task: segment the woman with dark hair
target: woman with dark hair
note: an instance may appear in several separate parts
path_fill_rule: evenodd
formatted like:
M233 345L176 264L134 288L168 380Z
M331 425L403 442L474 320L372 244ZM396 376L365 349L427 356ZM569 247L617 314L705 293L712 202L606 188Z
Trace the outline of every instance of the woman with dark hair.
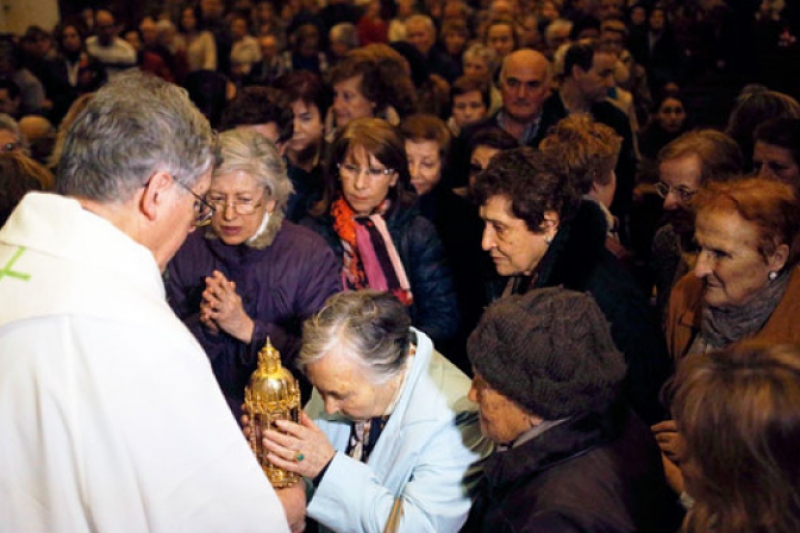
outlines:
M445 258L442 244L433 225L419 213L415 205L416 195L413 191L403 139L397 130L383 119L363 118L351 121L338 135L332 146L323 199L315 206L312 217L303 222L324 237L342 262L342 276L346 290L356 290L366 288L391 292L407 307L414 325L438 342L449 339L456 333L459 324L458 309L450 268Z
M107 81L105 66L95 58L86 52L85 45L86 30L80 20L66 23L56 27L54 34L58 52L58 56L48 62L48 75L45 81L48 81L47 94L53 103L53 107L50 115L53 123L58 123L66 113L72 103L81 95L96 91Z
M639 150L644 159L653 165L660 149L665 146L688 130L686 105L683 96L676 92L665 92L655 103L652 110L652 118L649 124L639 135L638 144Z
M198 8L186 7L181 12L181 17L179 26L181 39L183 40L188 62L188 68L189 72L204 70L216 71L218 66L217 57L217 48L214 36L212 32L200 29L199 24L200 17Z
M375 44L352 51L346 58L330 70L329 83L333 88L334 95L330 125L326 122L327 139L332 140L337 129L345 127L350 121L360 118L375 117L384 119L394 126L399 124L401 117L411 113L416 108L416 96L406 63L401 55L388 46L380 44Z
M531 148L517 148L496 155L485 171L478 175L474 191L485 226L481 247L491 256L498 274L507 278L506 288L497 297L527 293L537 288L558 286L591 294L611 325L611 333L617 347L623 352L628 370L624 391L630 404L643 420L653 423L664 419L664 411L657 400L660 389L672 370L661 332L644 296L632 277L613 254L606 248L607 222L602 210L593 200L582 200L573 179L562 163L553 160L560 155L555 150L537 151Z
M321 51L321 45L322 41L319 30L315 24L311 23L307 23L299 26L290 36L290 41L291 49L284 52L283 57L284 66L287 72L308 71L320 75L324 75L328 70L327 56Z
M786 94L768 90L765 86L755 85L749 85L744 88L737 99L736 103L729 116L725 132L733 138L739 145L745 158L745 167L750 169L754 148L753 133L759 125L768 120L778 118L800 118L800 103L792 97Z
M330 90L322 81L319 76L309 71L297 71L286 75L279 79L277 85L285 92L293 112L293 134L287 145L286 155L289 161L288 173L295 189L287 210L287 217L294 222L308 214L308 209L321 198L323 186L324 125L323 121L331 102Z
M476 209L469 201L457 195L443 182L442 177L448 171L445 167L451 138L448 128L442 120L430 114L415 114L403 120L399 128L404 137L412 183L418 194L421 214L432 222L441 238L447 258L452 266L455 286L462 318L459 334L452 345L439 347L450 359L466 373L471 373L465 350L466 338L473 329L489 301L486 291L482 290L484 279L490 277L493 271L480 247L481 234L483 226Z
M672 410L682 436L681 458L687 492L694 500L685 521L684 530L688 533L743 533L748 532L793 533L800 530L800 460L796 450L800 432L800 351L796 345L751 342L724 350L689 358L680 367L675 381L676 391L672 404Z

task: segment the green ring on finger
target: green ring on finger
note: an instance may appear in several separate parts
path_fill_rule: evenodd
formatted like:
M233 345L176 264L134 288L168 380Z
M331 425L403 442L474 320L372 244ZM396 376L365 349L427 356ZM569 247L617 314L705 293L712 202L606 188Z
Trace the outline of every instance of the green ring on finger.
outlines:
M298 452L295 456L295 460L298 462L302 462L303 461L305 457L303 453L302 452Z

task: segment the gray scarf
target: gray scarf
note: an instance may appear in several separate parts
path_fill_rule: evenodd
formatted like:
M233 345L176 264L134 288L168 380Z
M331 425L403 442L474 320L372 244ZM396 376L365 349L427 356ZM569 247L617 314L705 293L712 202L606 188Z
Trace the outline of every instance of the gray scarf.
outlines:
M744 305L733 307L719 307L703 306L700 332L689 353L702 353L723 348L731 344L752 336L761 330L777 306L784 294L789 282L791 269L787 269L774 280L769 282L748 300Z

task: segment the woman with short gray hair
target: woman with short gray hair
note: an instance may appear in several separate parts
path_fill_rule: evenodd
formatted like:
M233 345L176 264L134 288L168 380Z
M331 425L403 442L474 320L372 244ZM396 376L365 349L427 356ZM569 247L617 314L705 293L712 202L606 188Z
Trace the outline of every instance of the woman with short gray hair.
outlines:
M341 290L338 262L325 242L315 234L284 219L284 210L292 190L283 160L270 140L251 129L236 129L222 133L218 138L217 159L209 191L203 200L214 210L208 230L190 235L167 269L167 292L170 303L178 316L185 322L204 348L211 361L214 372L234 414L239 418L246 384L257 364L257 354L268 338L283 355L285 363L291 366L299 348L301 322L319 310L328 296Z
M403 305L393 294L369 290L340 293L330 298L321 312L305 323L299 365L316 389L298 424L279 420L280 431L266 431L264 441L273 464L306 477L311 488L306 513L325 531L373 533L385 532L394 510L401 510L398 532L457 532L466 519L471 504L470 495L481 470L481 461L490 451L490 441L481 437L475 405L466 400L471 380L436 351L427 335L411 327ZM306 492L305 483L286 490ZM291 516L303 509L286 509Z

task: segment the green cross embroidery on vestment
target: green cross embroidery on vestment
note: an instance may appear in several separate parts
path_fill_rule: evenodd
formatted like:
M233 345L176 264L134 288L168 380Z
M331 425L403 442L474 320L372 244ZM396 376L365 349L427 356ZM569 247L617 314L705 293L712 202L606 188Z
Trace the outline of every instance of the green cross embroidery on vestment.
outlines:
M16 278L24 281L28 281L30 279L30 275L10 270L13 265L22 255L25 252L26 248L22 246L19 246L17 251L12 258L8 261L6 265L0 269L0 280L6 276Z

